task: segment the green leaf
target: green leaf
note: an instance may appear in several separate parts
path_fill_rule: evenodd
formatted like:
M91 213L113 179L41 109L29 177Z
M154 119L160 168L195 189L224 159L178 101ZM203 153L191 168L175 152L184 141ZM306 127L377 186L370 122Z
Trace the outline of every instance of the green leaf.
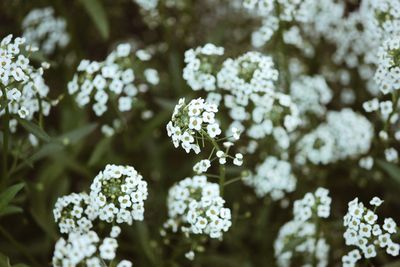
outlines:
M54 155L58 152L63 150L64 147L61 144L55 143L44 144L36 153L27 158L21 163L13 169L11 170L11 174L16 172L22 169L23 167L28 166L32 166L33 163L45 157Z
M0 112L5 109L6 105L7 107L8 102L6 98L0 98Z
M93 21L99 31L101 35L104 39L108 39L109 35L109 24L107 16L104 8L100 0L80 0L80 1L83 5L86 11Z
M398 260L393 262L383 265L385 266L383 267L400 267L400 261Z
M23 188L25 184L24 183L20 183L10 187L3 191L0 195L0 212L2 212L14 198L17 193Z
M387 162L383 160L379 160L378 158L377 162L378 166L380 166L393 180L399 184L400 184L400 167L392 163Z
M0 266L3 267L11 267L10 261L8 257L5 255L1 253L0 254Z
M92 123L71 131L58 137L57 139L61 141L64 144L76 143L78 141L82 139L92 133L97 127L97 123Z
M14 205L10 205L6 207L1 211L0 212L0 217L9 215L17 213L22 213L23 211L23 209Z
M103 138L96 146L96 147L90 157L88 164L89 166L93 166L100 161L101 158L106 154L110 147L112 139L110 138Z
M45 131L35 124L33 122L22 119L18 117L15 118L17 119L19 124L26 129L26 130L45 142L49 143L50 141L51 143L52 139Z

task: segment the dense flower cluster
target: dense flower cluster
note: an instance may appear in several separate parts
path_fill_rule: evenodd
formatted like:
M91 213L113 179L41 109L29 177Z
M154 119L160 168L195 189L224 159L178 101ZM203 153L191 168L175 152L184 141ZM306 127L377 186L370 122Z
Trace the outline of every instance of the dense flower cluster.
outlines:
M309 220L314 216L321 218L328 218L330 214L330 207L332 200L329 196L329 192L327 189L319 187L314 193L306 193L303 199L295 201L293 210L294 216L294 220L299 221L305 222Z
M85 60L82 60L77 68L77 72L68 84L68 90L69 94L74 96L78 105L82 107L90 103L93 98L94 102L92 108L96 115L100 117L108 110L107 102L115 104L119 112L126 112L132 109L136 95L140 92L146 91L148 86L146 82L154 84L158 83L158 73L153 69L146 69L144 76L145 80L140 81L138 78L138 73L134 71L134 62L132 58L132 49L131 44L119 44L114 51L109 54L105 61L101 62ZM140 82L137 86L133 82Z
M199 143L202 141L198 139L211 138L215 138L221 134L220 126L215 117L218 107L214 104L209 103L200 98L192 100L187 104L185 103L185 99L181 98L175 108L171 120L167 125L167 134L171 137L175 147L179 147L180 144L188 154L192 149L195 153L199 153L201 149Z
M141 175L131 166L107 165L106 168L97 175L90 187L90 197L93 208L98 211L99 219L111 223L111 222L132 224L133 220L143 220L144 206L144 202L147 198L148 193L147 188L147 183L143 180Z
M394 38L385 41L380 49L379 54L379 63L377 71L374 78L383 94L387 94L395 90L399 90L400 88L399 80L400 76L400 54L399 56L400 48L400 38Z
M59 227L61 233L82 232L87 232L93 227L92 222L97 216L97 214L93 207L90 205L90 201L89 196L85 193L75 194L77 193L72 193L72 194L65 196L59 198L56 203L53 212L55 220Z
M371 123L364 117L356 113L350 109L344 109L338 112L336 111L329 111L327 114L327 122L322 124L316 129L302 138L299 143L298 146L300 153L297 158L298 162L304 162L305 159L315 164L326 164L334 162L338 160L355 157L367 153L370 148L373 136L373 129Z
M56 203L53 211L55 220L59 227L61 233L68 234L67 238L61 238L56 242L53 258L53 265L62 267L69 266L91 266L96 267L104 265L104 261L111 262L116 258L116 250L118 247L117 237L121 234L121 228L115 224L125 223L132 224L133 220L143 220L144 202L147 198L147 183L142 180L142 176L131 166L109 165L95 177L90 189L90 195L83 193L78 194L74 193L59 198ZM96 231L99 220L113 224L109 236L101 239ZM115 265L118 267L132 267L131 262L124 260Z
M211 91L216 90L216 85L217 81L216 76L216 71L218 71L215 66L219 56L222 56L224 53L224 47L218 47L210 43L208 43L202 47L198 47L194 49L191 49L185 52L185 61L186 65L183 71L183 77L191 88L196 91L197 90L203 89L207 91Z
M330 209L331 199L328 195L329 191L324 188L319 188L313 193L307 193L303 199L294 202L294 219L283 225L280 230L274 246L278 266L291 266L291 262L294 257L299 256L303 259L303 265L300 265L296 260L296 265L301 266L310 266L315 259L318 266L328 266L328 259L329 247L318 226L319 222L318 223L319 218L328 218L330 214ZM288 247L289 244L295 244L295 247Z
M249 100L249 96L254 93L269 92L273 91L275 87L274 83L278 78L278 72L274 67L273 59L258 52L249 51L235 59L228 58L224 61L221 70L217 73L218 86L223 89L228 91L235 99L237 104L244 106L247 106Z
M323 115L326 111L326 106L331 100L333 96L332 92L325 80L323 76L302 76L292 82L290 90L290 94L294 103L296 104L301 114L308 113L312 113L318 115Z
M46 116L49 114L52 103L47 98L49 90L43 79L43 68L36 68L31 65L30 59L23 54L32 50L32 47L25 45L25 39L18 37L13 40L12 35L7 35L0 43L0 99L7 99L9 112L25 119L31 120L35 113L40 113ZM3 108L0 112L0 116L6 112Z
M34 9L27 14L22 23L23 31L23 37L26 38L27 43L35 46L39 47L42 52L46 54L52 54L57 47L63 48L68 44L70 39L69 35L66 31L66 20L63 18L56 18L54 15L54 9L50 7L39 9Z
M57 267L74 266L98 267L103 265L104 261L109 262L113 260L116 256L116 249L118 248L118 244L116 240L121 230L118 226L114 226L110 234L110 237L106 237L102 241L95 231L91 231L84 233L75 232L70 234L67 239L62 238L57 241L52 262L53 266ZM131 267L133 264L126 260L123 260L116 265L116 267Z
M336 266L341 259L342 265L351 267L363 261L381 266L400 254L400 246L395 217L378 218L377 209L384 202L375 196L367 207L357 198L348 203L341 195L366 189L387 195L386 201L395 208L395 191L385 179L398 178L400 128L400 0L134 0L121 4L91 2L80 5L67 5L74 13L81 8L90 16L77 16L75 25L60 1L52 6L20 11L0 11L8 24L8 14L18 13L15 19L24 38L8 36L0 41L0 142L2 150L0 185L0 218L18 211L18 205L32 196L17 198L15 194L49 193L54 179L45 177L55 169L57 174L67 167L85 176L108 157L123 162L137 156L149 156L143 167L155 183L155 206L167 200L166 211L152 211L155 216L168 215L139 225L140 242L147 258L138 262L158 266L166 262L172 266L186 266L180 260L194 260L195 254L225 238L223 256L230 256L241 266L256 265L275 256L276 266ZM53 213L61 238L56 242L52 264L61 267L132 267L132 263L117 257L118 239L123 229L128 229L135 221L144 221L144 204L148 197L148 184L134 167L109 164L93 178L88 192L74 193L57 198ZM54 114L50 126L42 120L65 94L51 102L49 89L44 80L44 72L51 64L39 61L42 56L51 58L56 67L48 82L69 93L73 106ZM258 245L268 256L255 259L233 255L242 241ZM108 56L99 60L81 60L80 55L90 54L86 49L104 50L109 41L117 44ZM46 232L47 222L40 217L42 206L29 207L36 224ZM74 149L85 136L93 137L90 143L98 145L94 151ZM90 135L97 123L87 124L89 119L110 120L98 127L105 136ZM179 172L190 171L181 181L162 181L170 170L173 178ZM33 170L34 180L27 182L22 176L30 173L24 168L37 163L41 170ZM47 257L22 255L34 265L42 266ZM196 266L222 264L219 255L207 262L200 259ZM62 83L71 66L78 66L68 84ZM172 145L164 140L187 152L177 157L170 153ZM89 28L79 29L81 17L93 20ZM16 125L22 125L29 133L28 138L20 138ZM133 13L143 15L143 21L129 25ZM6 236L16 248L24 249L12 237L17 228ZM334 215L330 223L332 198L328 188L335 192ZM343 255L343 243L333 239L342 235L349 250ZM91 26L96 31L81 39L87 43L80 45L80 38ZM337 219L341 220L347 204L344 227L337 227ZM82 156L91 153L87 166L79 162ZM88 116L82 108L88 105L96 116ZM267 238L258 236L264 229L272 229ZM134 121L135 111L142 108L140 121ZM169 117L171 99L178 101ZM150 61L160 67L160 73L148 65ZM99 33L104 39L100 47L96 48ZM124 33L122 25L139 34ZM165 252L159 238L152 236L159 229ZM110 25L122 31L110 34ZM57 163L48 169L47 158ZM260 201L272 207L259 209ZM111 138L115 133L124 135L122 139ZM148 90L161 82L160 90ZM70 188L81 187L74 179ZM30 184L26 193L21 189L24 184ZM213 248L211 255L223 251ZM241 182L250 187L243 191ZM120 239L127 240L135 231ZM120 36L130 43L120 43ZM0 248L9 245L1 240ZM159 130L166 125L166 134ZM24 183L14 185L20 178ZM58 10L66 17L58 17ZM302 199L293 200L301 193Z
M343 265L347 267L356 266L357 261L362 259L361 253L367 259L376 257L380 250L386 250L386 253L395 256L399 256L400 245L392 240L390 236L397 233L397 226L395 222L392 218L385 218L382 227L378 221L378 216L375 212L377 207L378 207L384 202L377 197L375 197L369 202L374 208L373 210L369 209L361 202L360 203L357 197L348 204L348 211L344 218L344 225L346 229L344 236L347 246L355 246L358 248L353 250L346 255L342 257Z
M195 176L192 178L186 178L175 185L169 190L168 199L168 213L170 218L164 225L165 228L170 228L175 232L179 230L184 233L193 234L204 234L214 238L222 238L223 232L228 231L231 225L231 213L230 209L224 207L225 200L220 197L220 189L218 184L207 182L206 176Z
M244 180L245 184L252 186L256 192L257 196L262 197L268 195L274 200L278 200L283 198L286 194L294 191L296 187L297 180L292 173L291 166L289 162L281 160L272 156L268 156L264 161L264 162L257 166L255 174L250 173Z

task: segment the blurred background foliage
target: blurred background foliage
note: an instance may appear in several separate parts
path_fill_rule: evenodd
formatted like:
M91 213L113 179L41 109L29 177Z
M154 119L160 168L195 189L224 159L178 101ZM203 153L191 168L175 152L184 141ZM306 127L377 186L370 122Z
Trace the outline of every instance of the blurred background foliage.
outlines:
M373 195L381 195L385 200L385 206L380 209L382 215L398 217L399 204L400 172L398 167L384 162L380 163L381 170L367 171L352 167L358 163L350 160L308 170L309 175L298 176L299 183L296 192L290 195L290 202L273 203L267 199L257 199L252 190L237 182L229 186L225 197L234 215L232 230L224 235L223 242L209 241L205 253L199 255L195 262L190 262L183 258L181 240L178 236L167 241L160 236L159 231L167 217L166 200L168 189L176 182L192 174L193 163L200 158L187 154L181 149L175 149L164 131L177 99L184 96L190 98L202 95L193 93L182 78L183 56L187 49L209 42L224 46L228 54L237 55L251 49L249 38L254 21L245 18L237 19L240 14L221 9L214 10L212 2L227 4L228 0L204 1L188 0L182 10L166 9L160 13L159 23L150 28L144 21L137 6L130 0L0 0L0 37L10 34L21 36L21 22L26 14L34 8L52 6L58 15L66 18L71 41L67 48L46 59L53 65L44 75L52 98L63 97L60 103L44 121L44 130L27 125L12 136L12 142L17 142L28 131L40 136L40 147L34 148L21 144L20 151L11 151L18 156L11 177L12 189L0 195L0 266L49 266L55 242L59 237L53 217L52 210L56 199L63 195L87 190L94 176L108 163L133 165L144 177L149 184L149 198L145 204L145 220L123 228L126 234L122 238L118 253L133 261L135 266L229 266L233 267L274 266L273 242L281 225L292 217L290 203L318 185L329 188L333 197L332 214L326 234L332 248L331 252L332 266L337 266L343 253L344 243L342 236L342 218L346 211L347 203L356 196L367 200ZM82 59L103 60L114 45L123 41L133 42L140 48L154 46L157 52L153 62L160 75L160 83L149 91L130 115L120 132L111 137L105 137L100 131L97 119L90 110L81 110L66 92L66 84L72 77L77 65ZM317 57L311 63L309 73L317 73L330 55L330 45L322 41L317 48ZM273 44L264 50L273 56L280 65L281 58L297 51L283 51ZM359 83L355 107L361 110L361 103L369 98ZM145 110L152 110L155 116L144 120L140 114ZM340 93L339 85L331 84L337 100ZM330 109L339 108L338 101L332 101ZM358 5L349 1L349 11ZM38 60L42 60L45 56L38 54Z

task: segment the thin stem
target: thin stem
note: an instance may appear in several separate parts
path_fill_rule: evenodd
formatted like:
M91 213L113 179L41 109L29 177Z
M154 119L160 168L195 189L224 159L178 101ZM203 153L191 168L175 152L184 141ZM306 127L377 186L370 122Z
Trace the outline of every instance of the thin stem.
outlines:
M317 247L318 241L320 237L320 222L318 216L315 216L314 220L315 220L316 229L315 238L314 246L313 257L313 262L312 266L316 267L318 266L317 253Z
M3 95L6 99L5 103L6 103L5 109L5 113L3 117L3 128L4 126L3 133L3 159L2 174L3 178L1 182L1 185L5 187L7 183L8 177L8 152L10 133L10 128L9 124L10 120L10 116L8 102L6 93L5 88L1 88Z
M237 177L230 180L226 182L225 182L224 186L227 186L234 183L238 181L241 181L242 179L241 175L240 177Z
M226 174L225 165L221 164L219 166L219 176L220 194L222 198L223 196L224 190L225 178ZM201 131L201 132L213 145L216 151L220 151L221 150L218 144L214 139L210 137L206 131L202 130Z

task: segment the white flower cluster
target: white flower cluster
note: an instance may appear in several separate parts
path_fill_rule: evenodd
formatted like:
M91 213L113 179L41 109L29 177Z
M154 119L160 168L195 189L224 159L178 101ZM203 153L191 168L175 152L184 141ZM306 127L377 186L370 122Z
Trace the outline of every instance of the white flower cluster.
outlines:
M274 248L278 266L283 267L291 266L291 262L293 258L298 258L295 256L300 256L303 260L303 265L296 261L296 266L308 266L312 263L314 255L317 261L317 266L323 267L328 265L329 246L326 241L317 225L316 219L329 217L330 213L330 208L331 198L328 196L329 192L326 188L319 188L313 193L307 193L303 199L294 202L294 219L283 225L280 230L277 238L274 244Z
M43 79L43 68L36 69L31 65L28 57L24 56L24 52L35 50L30 47L25 45L25 39L17 37L13 40L12 35L7 35L0 43L0 99L7 99L9 112L25 119L31 120L36 112L40 112L46 116L49 114L52 103L47 100L49 89ZM0 116L4 114L6 110L2 109L0 112Z
M400 89L400 38L395 37L385 41L379 51L379 55L378 68L374 76L375 80L378 85L380 90L383 94L387 94Z
M254 139L261 139L272 134L279 146L286 149L289 145L289 139L288 134L296 129L300 122L299 112L296 104L294 104L289 95L284 94L277 92L269 92L262 95L254 94L250 96L251 101L254 105L253 109L248 111L252 113L245 116L251 118L250 125L246 132L248 136ZM242 122L246 122L240 117L241 107L237 106L232 108L230 113L231 117L235 120L233 124L239 129L243 128ZM231 106L226 102L225 100L226 106Z
M348 267L356 266L357 261L362 260L362 254L367 259L374 258L380 250L386 250L386 253L395 256L399 256L400 245L392 241L391 236L392 235L397 233L397 226L395 222L392 218L385 218L382 227L378 222L378 216L374 211L384 202L377 197L375 197L369 202L374 208L373 210L366 208L363 203L358 201L358 197L348 203L348 211L344 218L344 225L346 229L344 236L347 246L356 246L357 248L353 250L346 255L342 257L343 266Z
M250 174L244 178L244 183L254 188L255 192L258 197L263 197L269 195L272 200L278 200L282 199L286 194L295 191L297 181L296 177L292 173L291 166L289 162L281 160L273 156L268 156L263 163L257 166L255 174Z
M371 6L374 13L376 21L373 22L378 25L384 32L391 35L395 35L399 33L400 29L400 4L398 1L386 0L378 1L370 0L366 3Z
M262 20L262 26L252 33L251 40L253 46L259 48L257 47L261 47L267 43L272 37L276 30L278 30L279 26L279 21L277 17L273 16L268 16Z
M373 128L371 124L366 118L350 109L344 109L340 111L329 111L327 114L327 122L322 124L310 133L305 135L300 141L297 146L300 153L298 155L296 160L300 163L304 163L306 159L315 164L326 164L349 158L356 157L367 152L370 148L373 136Z
M318 115L323 115L326 111L326 106L332 99L333 95L331 90L327 84L325 78L321 76L317 75L318 76L302 76L295 80L291 83L290 92L293 101L297 106L301 114L312 113Z
M218 85L221 88L226 90L235 97L236 102L241 105L246 106L249 100L249 96L254 93L267 92L272 92L275 88L274 82L278 80L278 71L274 68L274 64L272 58L255 51L249 51L235 59L228 58L224 61L221 69L217 75Z
M248 10L250 14L262 18L262 26L252 33L252 45L255 47L260 47L266 44L272 37L279 27L279 21L290 22L296 22L304 24L306 23L310 23L315 20L315 17L321 9L321 2L326 2L326 0L322 1L308 0L303 1L293 0L280 0L276 1L272 0L243 0L242 2L244 7Z
M97 217L97 213L90 204L89 196L85 193L72 193L72 194L58 198L58 199L53 210L54 218L60 229L60 232L68 234L74 232L87 232L93 227L92 221Z
M113 226L110 236L101 240L95 231L91 231L84 233L75 232L70 234L67 239L61 238L57 241L52 261L53 266L57 267L74 266L96 267L103 266L104 261L112 261L116 256L116 249L119 247L116 239L121 231L121 229L117 226ZM123 260L117 264L116 267L132 267L132 263L126 260Z
M218 47L210 43L208 43L202 47L198 47L194 49L191 49L185 52L185 61L186 65L183 71L183 77L187 82L190 87L195 91L203 89L207 91L212 91L216 89L216 73L218 70L215 65L216 65L218 58L224 54L224 47Z
M114 224L126 223L131 224L133 220L143 220L144 205L144 201L147 197L147 183L142 180L142 176L131 166L107 165L104 171L102 171L95 177L90 189L90 195L83 193L77 194L75 193L59 198L56 203L53 211L56 223L58 223L61 233L68 234L68 239L61 238L56 242L53 258L53 265L62 267L69 266L79 266L96 267L103 266L104 261L113 261L116 256L116 250L118 246L117 238L121 231L120 227ZM109 237L101 239L95 231L96 226L94 223L97 219L113 224L112 228ZM129 261L123 260L116 267L130 267L133 265Z
M187 234L204 234L214 238L222 238L223 232L228 231L231 226L231 210L224 207L225 200L220 195L220 188L218 184L208 182L206 176L195 176L192 178L186 178L175 185L169 190L168 199L168 209L169 219L164 225L165 228L171 228L173 232L181 231Z
M112 165L107 165L106 168L97 175L90 187L90 199L92 207L99 213L99 219L108 223L115 222L119 224L124 223L132 224L133 220L143 220L144 216L144 202L147 198L148 193L147 188L147 183L141 178L143 178L132 166Z
M114 102L120 112L126 112L132 109L134 99L137 94L142 91L146 91L148 85L143 81L137 86L133 83L139 79L133 68L134 64L132 57L131 44L119 44L114 51L110 53L106 60L102 62L82 60L77 68L77 72L68 84L68 91L70 95L74 95L78 105L82 107L88 104L93 97L95 102L92 108L96 115L100 117L107 111L107 102ZM158 83L158 75L154 69L147 69L145 77L149 83Z
M52 54L57 47L63 48L69 43L70 39L69 35L66 31L66 20L63 18L56 18L54 15L54 9L50 7L39 9L32 9L24 19L22 23L23 31L23 37L26 38L27 43L40 48L41 51L46 54Z
M328 218L330 214L330 207L332 200L329 196L329 192L327 189L320 187L313 193L306 193L303 199L295 201L293 211L294 216L294 220L299 221L305 222L311 219L315 215L321 218Z
M216 105L205 102L204 99L200 98L192 100L187 104L185 103L185 99L181 98L175 108L171 120L167 125L167 133L169 137L171 137L175 147L179 147L180 144L188 154L192 149L196 154L200 152L199 139L203 139L207 137L214 138L221 134L221 130L218 122L216 121L215 116L218 109Z

